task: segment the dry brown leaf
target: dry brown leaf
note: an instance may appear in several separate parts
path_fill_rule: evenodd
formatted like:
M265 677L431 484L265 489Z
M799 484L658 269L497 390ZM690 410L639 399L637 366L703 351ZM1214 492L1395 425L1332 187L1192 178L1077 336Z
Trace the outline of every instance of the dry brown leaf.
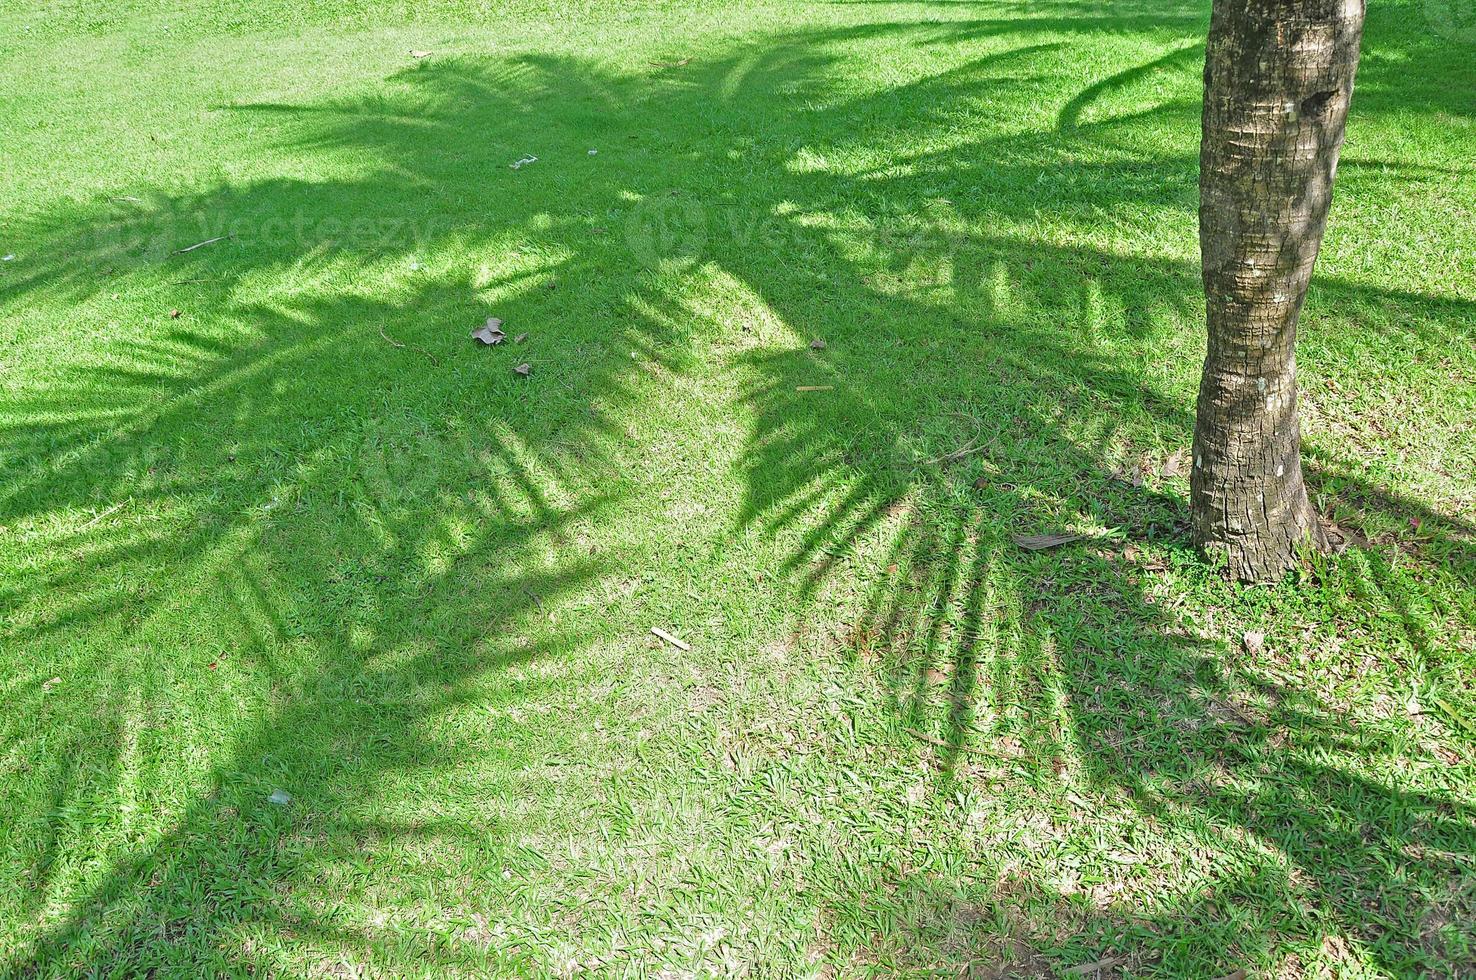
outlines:
M1187 461L1187 453L1181 449L1170 454L1164 463L1160 473L1161 477L1166 478L1181 476L1185 471L1185 465Z
M1144 482L1142 473L1140 468L1136 466L1125 466L1117 469L1111 474L1111 478L1116 481L1128 484L1134 487L1142 487Z
M531 364L524 362L513 368L514 372L525 377L531 375Z
M485 345L492 345L501 344L505 339L505 334L502 329L502 320L492 317L487 320L485 325L473 331L471 336Z
M1370 547L1370 542L1367 537L1355 529L1345 528L1330 522L1325 522L1324 526L1329 535L1335 553L1343 553L1349 548L1366 549Z
M1439 744L1431 743L1428 746L1437 757L1443 762L1448 765L1454 766L1461 762L1461 756L1448 748Z

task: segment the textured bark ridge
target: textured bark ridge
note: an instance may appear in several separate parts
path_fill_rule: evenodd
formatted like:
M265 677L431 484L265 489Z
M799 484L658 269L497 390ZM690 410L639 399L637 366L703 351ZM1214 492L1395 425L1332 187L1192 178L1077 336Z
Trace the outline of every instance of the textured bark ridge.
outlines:
M1206 60L1201 161L1200 235L1208 326L1208 349L1199 395L1191 485L1194 537L1202 551L1224 553L1236 578L1256 582L1278 578L1294 565L1299 544L1326 547L1326 536L1308 499L1302 475L1294 350L1297 324L1323 235L1357 66L1365 0L1214 0Z

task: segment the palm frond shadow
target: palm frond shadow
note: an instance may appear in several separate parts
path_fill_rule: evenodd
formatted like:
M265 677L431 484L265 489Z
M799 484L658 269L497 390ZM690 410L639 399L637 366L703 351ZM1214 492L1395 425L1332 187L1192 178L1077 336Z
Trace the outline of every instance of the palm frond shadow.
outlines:
M123 859L9 965L23 974L123 965L146 971L192 953L236 969L259 961L238 936L287 929L371 953L369 940L290 896L295 883L352 865L345 836L414 837L421 824L378 820L361 805L419 769L451 770L460 759L427 725L524 658L571 658L593 640L576 626L533 629L543 602L578 593L619 562L576 543L621 501L622 414L645 397L638 362L678 372L699 356L685 290L696 277L721 273L747 292L768 322L737 366L752 427L741 463L746 495L731 534L771 542L807 611L834 597L852 615L846 645L888 683L900 724L934 740L949 780L1014 766L1037 785L1114 795L1208 846L1224 833L1257 833L1286 857L1230 896L1261 903L1256 917L1196 896L1142 911L1088 908L1039 881L1017 889L1068 910L1060 935L1018 937L1057 954L1107 943L1165 950L1193 934L1254 957L1275 921L1377 933L1380 907L1430 902L1422 883L1467 872L1476 844L1469 808L1445 798L1415 799L1313 761L1307 745L1340 737L1345 721L1290 689L1276 689L1153 590L1153 570L1119 546L1138 539L1185 559L1182 489L1165 478L1137 488L1111 475L1129 453L1183 449L1191 426L1183 384L1139 370L1199 316L1198 275L1191 259L1114 252L1030 232L1041 219L1182 214L1193 205L1192 152L1141 147L1132 128L1156 116L1192 128L1192 114L1178 102L1084 124L1092 89L1064 109L1059 130L956 137L946 106L983 103L1035 72L1061 72L1069 51L1025 43L886 91L857 94L838 79L874 38L958 46L1020 30L1005 20L897 25L772 39L679 72L620 78L576 59L440 59L392 77L384 95L325 106L243 106L294 153L371 160L360 176L326 183L279 179L176 197L143 194L124 211L105 201L42 217L32 232L59 261L0 287L0 303L85 302L168 269L206 282L223 322L173 327L118 361L101 357L14 403L0 513L48 549L26 575L5 580L6 638L60 657L82 629L118 636L116 661L70 665L95 679L89 695L59 701L30 681L6 688L7 719L89 712L109 720L105 736L50 749L54 796L16 822L54 848L65 802L124 779L146 703L177 671L150 643L149 622L177 607L176 580L221 596L218 630L258 684L280 694L207 772L212 791L188 807L173 834ZM558 385L521 393L506 375L452 361L490 292L505 318L548 323ZM386 300L345 287L355 270L479 249L527 250L523 270L493 283L431 271ZM1414 329L1468 337L1476 304L1332 282L1318 296L1334 318L1356 321L1364 307L1405 310ZM985 944L1022 901L1001 884L906 880L922 908L943 900ZM920 156L869 172L789 164L816 147L841 159L897 132L938 136ZM1063 3L1031 30L1198 30L1198 15L1104 19ZM1095 535L1084 548L1022 557L1010 533L1066 526ZM553 166L508 169L533 144L568 168L596 144L624 146L574 181ZM1338 491L1348 506L1409 514L1419 508L1343 474ZM262 802L263 790L290 773L326 773L286 814ZM289 274L317 285L279 303L239 299L249 282ZM1469 558L1469 523L1424 509L1444 545ZM1382 869L1411 835L1425 848L1410 879L1391 883ZM615 275L622 285L619 307L592 309L576 285ZM559 336L554 309L612 324L605 338ZM659 162L673 156L703 164L701 185L671 188ZM1381 955L1438 958L1421 937L1379 936ZM1352 875L1325 876L1316 855L1327 846L1357 855ZM684 144L663 123L674 117L710 119L704 139ZM185 510L196 531L158 535L147 515ZM441 493L407 500L405 473L429 468ZM228 453L209 460L196 432L229 427ZM1398 804L1420 824L1361 835ZM330 741L300 738L325 712L338 714ZM228 241L182 255L174 250L224 228ZM1299 785L1323 787L1319 808L1297 811ZM508 733L510 766L541 749ZM427 952L445 961L486 962L455 945ZM34 883L39 912L50 890L44 854ZM1371 554L1365 579L1404 573ZM1075 157L1087 149L1108 161L1086 176ZM4 733L28 757L27 731L12 721ZM901 940L874 921L866 946ZM1381 729L1361 752L1397 750ZM390 739L370 764L354 746ZM178 737L208 742L210 727L184 726ZM263 826L288 843L261 854ZM292 603L297 595L331 595L328 607ZM1190 60L1177 48L1148 72ZM741 344L740 324L708 324ZM1468 562L1454 581L1476 587ZM79 530L76 513L105 515Z

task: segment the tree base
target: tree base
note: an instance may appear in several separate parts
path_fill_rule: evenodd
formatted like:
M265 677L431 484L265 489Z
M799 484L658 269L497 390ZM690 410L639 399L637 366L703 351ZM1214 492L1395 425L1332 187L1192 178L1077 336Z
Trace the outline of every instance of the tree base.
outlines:
M1263 493L1215 494L1199 488L1201 500L1194 523L1194 543L1206 558L1223 558L1232 577L1241 582L1254 584L1277 582L1301 565L1301 556L1307 550L1325 553L1333 551L1333 542L1310 503L1298 478L1295 494L1281 497L1281 505L1274 513L1265 509Z

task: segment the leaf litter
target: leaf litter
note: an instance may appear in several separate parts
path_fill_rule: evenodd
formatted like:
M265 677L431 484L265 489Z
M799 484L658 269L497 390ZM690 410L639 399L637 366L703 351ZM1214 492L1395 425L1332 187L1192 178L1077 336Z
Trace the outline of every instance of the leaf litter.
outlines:
M494 345L501 344L505 339L505 334L502 328L502 321L495 317L490 317L483 326L471 332L471 337L485 345Z

